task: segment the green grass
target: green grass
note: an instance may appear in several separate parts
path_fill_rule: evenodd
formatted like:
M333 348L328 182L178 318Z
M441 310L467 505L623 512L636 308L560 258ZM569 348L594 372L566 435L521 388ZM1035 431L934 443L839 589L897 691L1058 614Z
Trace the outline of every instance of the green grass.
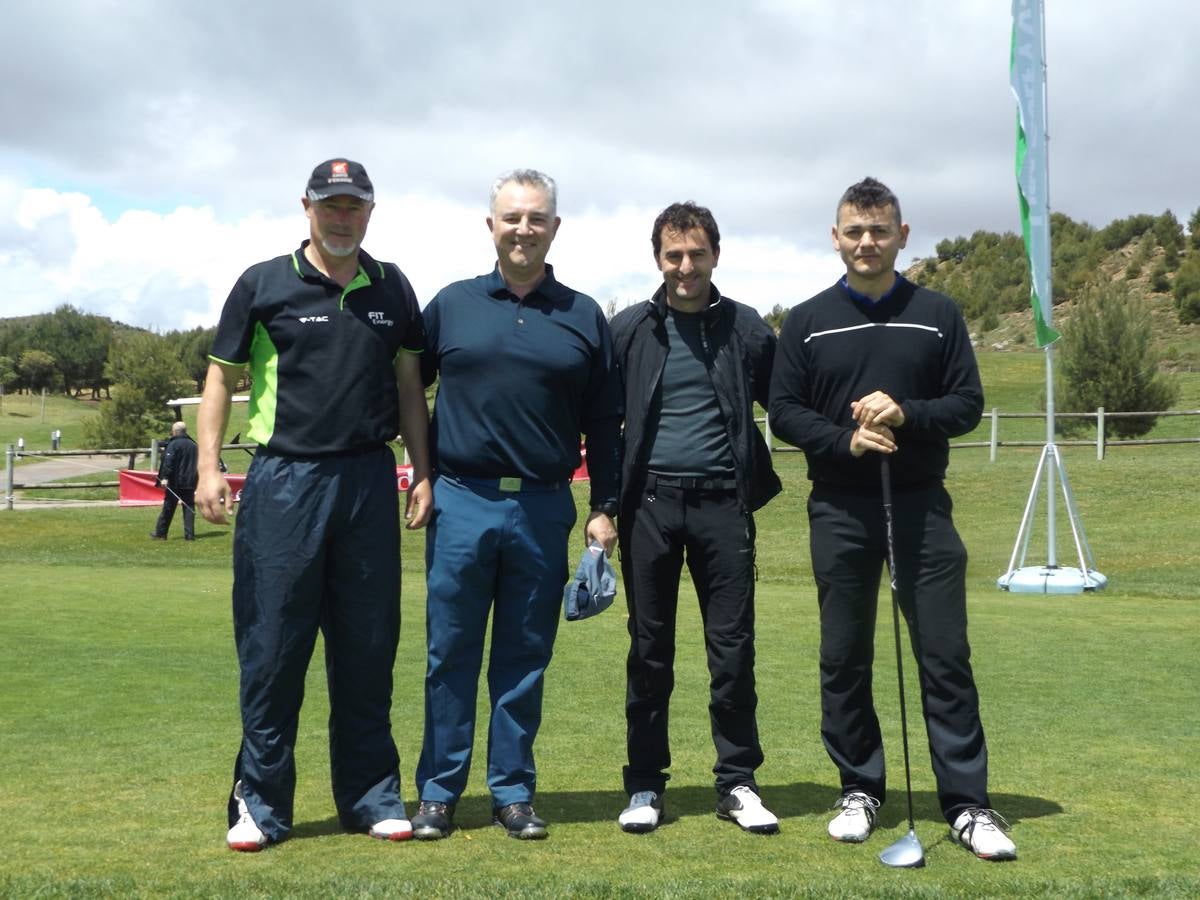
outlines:
M758 839L715 819L702 631L690 586L684 589L672 724L673 763L666 826L647 836L625 836L614 823L623 802L625 618L618 605L594 621L563 623L547 681L544 727L538 741L539 809L553 824L548 842L519 844L491 826L480 756L457 816L461 828L443 843L389 845L339 831L329 795L325 692L319 656L313 663L297 747L299 774L295 838L256 856L235 855L224 848L224 804L238 738L237 667L230 634L230 530L200 523L196 543L148 541L156 508L0 511L0 818L5 824L0 896L501 896L1021 896L1195 896L1200 890L1194 852L1200 836L1190 800L1198 785L1200 682L1193 501L1200 493L1195 447L1168 446L1116 451L1102 463L1085 449L1065 451L1068 470L1108 591L1093 595L1050 597L1002 594L994 583L1007 564L1037 452L1009 450L992 466L980 450L954 452L950 478L958 524L971 553L968 585L974 659L990 747L993 802L1013 823L1021 858L1013 864L985 864L949 843L938 811L920 722L911 722L917 825L930 864L922 871L891 871L877 863L877 852L905 831L902 793L884 807L881 830L863 847L837 845L824 835L837 777L820 744L815 593L808 562L803 459L798 453L777 456L786 491L759 515L758 671L765 764L758 774L768 803L784 818L780 836ZM408 800L421 733L424 654L422 535L404 534L404 614L393 717ZM895 784L900 784L898 718L890 624L884 605L878 637L878 698ZM1039 530L1030 555L1043 556Z

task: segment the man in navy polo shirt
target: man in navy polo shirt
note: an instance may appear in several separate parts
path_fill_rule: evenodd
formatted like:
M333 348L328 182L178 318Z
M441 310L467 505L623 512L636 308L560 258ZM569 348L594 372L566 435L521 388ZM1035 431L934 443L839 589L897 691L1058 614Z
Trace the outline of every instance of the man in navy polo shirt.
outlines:
M421 363L426 384L440 378L431 434L436 474L435 511L427 533L427 620L428 642L424 743L416 774L421 806L412 823L418 839L439 839L450 833L455 805L465 789L471 761L478 683L490 610L493 620L487 679L491 701L487 777L496 822L518 839L545 838L548 826L531 808L536 786L533 746L540 722L544 672L550 660L568 572L568 542L577 515L568 483L579 462L580 434L586 435L592 510L585 524L586 537L612 549L619 473L618 438L623 399L608 326L596 301L561 284L545 259L558 227L555 182L540 172L520 169L501 176L492 187L489 224L499 261L492 273L445 287L426 308L427 348Z
M222 525L234 506L218 461L235 387L248 364L252 380L247 437L259 445L245 480L234 538L233 618L241 675L240 696L243 730L228 807L228 846L249 852L285 838L291 831L295 782L294 748L307 668L319 629L323 633L331 711L329 727L333 795L342 826L383 839L403 840L413 836L400 796L399 758L391 732L392 673L399 633L399 516L394 456L387 444L400 431L414 468L405 515L409 529L423 527L432 510L427 441L428 416L418 366L425 337L419 308L409 281L395 265L376 261L360 248L374 205L372 184L361 164L337 158L316 166L302 200L312 236L291 254L252 266L238 279L223 308L198 416L199 470L196 505L207 520Z

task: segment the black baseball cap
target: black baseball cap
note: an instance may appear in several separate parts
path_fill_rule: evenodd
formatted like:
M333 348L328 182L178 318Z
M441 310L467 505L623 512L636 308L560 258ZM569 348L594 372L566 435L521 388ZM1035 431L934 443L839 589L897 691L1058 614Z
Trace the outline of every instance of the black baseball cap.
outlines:
M336 158L322 162L315 167L308 182L306 191L308 199L312 201L324 200L330 197L344 195L353 196L368 202L373 202L373 185L362 164L352 161Z

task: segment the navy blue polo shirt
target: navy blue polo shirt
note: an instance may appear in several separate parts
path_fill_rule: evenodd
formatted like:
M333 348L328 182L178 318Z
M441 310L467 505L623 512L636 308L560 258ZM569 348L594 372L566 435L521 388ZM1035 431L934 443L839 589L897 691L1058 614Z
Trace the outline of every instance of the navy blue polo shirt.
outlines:
M423 312L428 336L421 368L426 385L440 379L431 431L435 467L444 472L475 478L523 477L541 481L568 480L580 463L580 434L586 435L592 506L616 500L619 475L619 427L623 409L623 395L607 321L596 301L558 282L549 264L543 281L522 300L509 291L497 267L489 274L451 284L438 293Z
M297 251L253 266L240 276L224 305L209 358L230 365L250 365L252 380L247 438L274 451L294 456L317 456L368 449L396 438L399 425L399 409L394 360L399 352L420 353L424 348L424 330L420 309L409 281L395 264L378 262L360 249L358 275L344 288L317 270L304 256L305 241Z

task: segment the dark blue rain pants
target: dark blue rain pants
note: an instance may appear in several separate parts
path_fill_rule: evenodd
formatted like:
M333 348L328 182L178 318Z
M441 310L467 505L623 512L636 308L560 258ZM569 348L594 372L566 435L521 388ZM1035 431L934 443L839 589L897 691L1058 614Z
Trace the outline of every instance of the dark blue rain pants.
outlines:
M283 840L291 830L296 776L294 750L307 669L319 630L323 633L330 704L329 733L333 798L343 827L361 831L384 819L404 816L399 784L398 754L391 732L392 675L399 634L399 515L394 456L386 445L363 453L319 458L293 458L259 450L247 474L235 528L233 607L234 633L241 671L240 693L243 733L234 771L252 816L271 841ZM231 793L229 808L231 826L237 817Z

